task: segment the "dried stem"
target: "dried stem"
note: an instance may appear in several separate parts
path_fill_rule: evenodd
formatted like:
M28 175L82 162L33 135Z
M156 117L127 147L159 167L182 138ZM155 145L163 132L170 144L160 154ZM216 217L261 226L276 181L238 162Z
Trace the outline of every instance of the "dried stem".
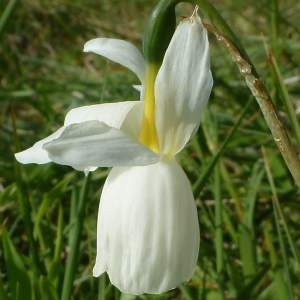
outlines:
M232 41L221 33L213 26L209 24L204 24L208 31L215 35L218 41L222 43L231 55L234 61L237 65L241 74L242 74L251 92L257 101L276 144L279 149L284 160L296 184L300 189L300 161L295 148L292 144L281 122L278 117L275 106L274 106L270 96L261 80L258 77L249 59L244 57Z

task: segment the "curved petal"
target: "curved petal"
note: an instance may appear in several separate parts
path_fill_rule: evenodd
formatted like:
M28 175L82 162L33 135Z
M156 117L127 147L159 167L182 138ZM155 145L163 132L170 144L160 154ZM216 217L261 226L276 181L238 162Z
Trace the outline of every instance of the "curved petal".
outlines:
M180 151L189 140L191 136L198 128L200 121L200 114L209 97L213 82L210 67L209 46L206 29L203 26L198 16L194 16L180 23L173 36L165 55L163 62L156 79L155 86L156 112L156 124L161 151L165 154L174 154Z
M109 126L104 123L95 120L67 126L58 138L50 142L45 144L43 148L47 151L51 160L62 165L68 165L79 170L85 170L94 167L129 166L132 165L145 165L154 163L158 160L158 156L147 148L135 141L118 129Z
M95 38L85 43L83 52L92 52L99 55L103 56L109 59L126 67L132 71L137 75L141 82L143 82L145 73L145 62L143 57L140 51L132 44L128 42L121 40L117 39L101 38Z
M139 134L141 123L143 104L141 101L124 101L122 102L108 103L86 106L75 108L68 112L65 119L64 125L67 126L72 124L84 122L93 120L97 120L106 124L111 127L117 128L123 131L132 138L137 140Z
M58 138L65 128L63 126L56 131L52 134L45 138L37 142L31 147L23 151L14 154L17 161L23 164L33 163L40 164L44 164L50 162L51 162L51 160L48 155L47 151L43 149L43 145L46 143Z
M177 286L184 281L189 280L196 265L199 247L199 227L196 207L189 182L181 167L174 161L161 161L153 165L141 167L113 168L104 185L99 206L97 236L97 257L93 272L93 276L99 276L106 271L110 278L111 282L123 292L132 294L153 293L161 293Z
M143 103L140 101L135 101L136 103L128 113L122 124L121 129L123 131L127 134L132 138L136 140L140 139L139 138L140 130L142 122L143 110Z
M15 154L16 159L21 163L25 164L32 163L42 164L51 162L47 151L42 147L47 143L58 138L68 125L94 120L97 120L115 128L120 129L125 122L124 129L131 137L135 138L137 135L136 130L137 132L139 124L137 113L134 113L133 118L131 111L139 111L142 104L140 101L123 101L125 102L107 103L80 107L73 109L67 113L63 127L59 128L56 132L34 144L33 146L21 152ZM95 171L95 168L90 169Z
M106 124L111 127L117 128L119 129L124 121L127 115L135 106L140 105L140 101L123 101L125 102L106 103L86 106L75 108L68 112L65 118L64 126L67 126L72 124L84 122L93 120L97 120Z

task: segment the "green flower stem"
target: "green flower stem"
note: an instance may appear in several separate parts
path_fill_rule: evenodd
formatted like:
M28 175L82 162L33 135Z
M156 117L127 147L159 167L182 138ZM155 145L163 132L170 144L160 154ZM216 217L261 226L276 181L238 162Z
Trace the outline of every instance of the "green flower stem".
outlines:
M76 196L72 198L71 218L70 222L72 227L71 227L69 235L69 253L66 264L66 269L63 283L63 287L61 300L69 300L71 293L74 281L76 271L78 264L79 250L80 246L81 236L85 215L85 211L87 200L86 198L90 179L90 172L86 177L79 197Z
M220 299L224 299L224 293L223 295L224 287L223 276L224 268L224 264L223 231L223 224L222 211L223 209L220 185L221 187L220 170L220 164L217 164L214 170L215 185L214 187L215 209L215 239L216 261L216 267L218 276L219 290Z
M148 20L144 35L143 46L143 50L146 61L150 64L160 65L163 59L166 50L168 46L173 34L175 30L176 23L175 6L180 1L169 0L165 0L159 2L155 7L152 12Z

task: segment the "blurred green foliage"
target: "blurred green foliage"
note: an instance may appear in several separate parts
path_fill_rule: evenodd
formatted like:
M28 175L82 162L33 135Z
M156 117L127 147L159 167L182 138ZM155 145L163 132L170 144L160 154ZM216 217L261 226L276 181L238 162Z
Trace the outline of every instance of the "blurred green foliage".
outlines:
M97 170L86 180L82 174L67 167L53 165L19 165L12 154L28 147L60 126L67 111L72 108L88 104L124 100L136 100L139 94L131 87L138 79L121 67L94 55L82 54L83 42L98 36L114 37L128 40L140 47L145 21L156 1L76 0L35 0L13 1L0 1L0 248L0 299L68 299L70 293L72 299L249 299L300 299L300 203L299 194L281 158L256 104L231 58L222 46L211 35L212 63L215 85L198 134L179 157L194 187L201 229L201 243L198 267L191 281L163 295L132 297L122 294L110 284L107 277L93 278L91 272L95 258L97 208L101 189L107 173L106 169ZM283 122L297 148L299 144L296 129L299 125L300 74L300 3L295 0L278 1L274 0L250 1L212 1L243 43L269 90ZM188 15L192 8L188 5L179 5L178 17ZM204 183L199 191L197 181L204 176ZM215 157L217 161L214 168L208 169ZM274 57L276 64L270 62L269 51ZM219 149L227 137L226 147Z

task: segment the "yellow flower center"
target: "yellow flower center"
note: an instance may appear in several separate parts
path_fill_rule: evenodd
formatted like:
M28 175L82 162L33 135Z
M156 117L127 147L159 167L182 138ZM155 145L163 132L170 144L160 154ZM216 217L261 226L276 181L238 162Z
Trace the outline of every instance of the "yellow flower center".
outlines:
M159 65L153 64L149 64L146 69L145 83L144 106L143 117L139 140L141 143L155 152L159 152L159 143L155 123L155 93L154 89L155 83L155 79L159 69Z

